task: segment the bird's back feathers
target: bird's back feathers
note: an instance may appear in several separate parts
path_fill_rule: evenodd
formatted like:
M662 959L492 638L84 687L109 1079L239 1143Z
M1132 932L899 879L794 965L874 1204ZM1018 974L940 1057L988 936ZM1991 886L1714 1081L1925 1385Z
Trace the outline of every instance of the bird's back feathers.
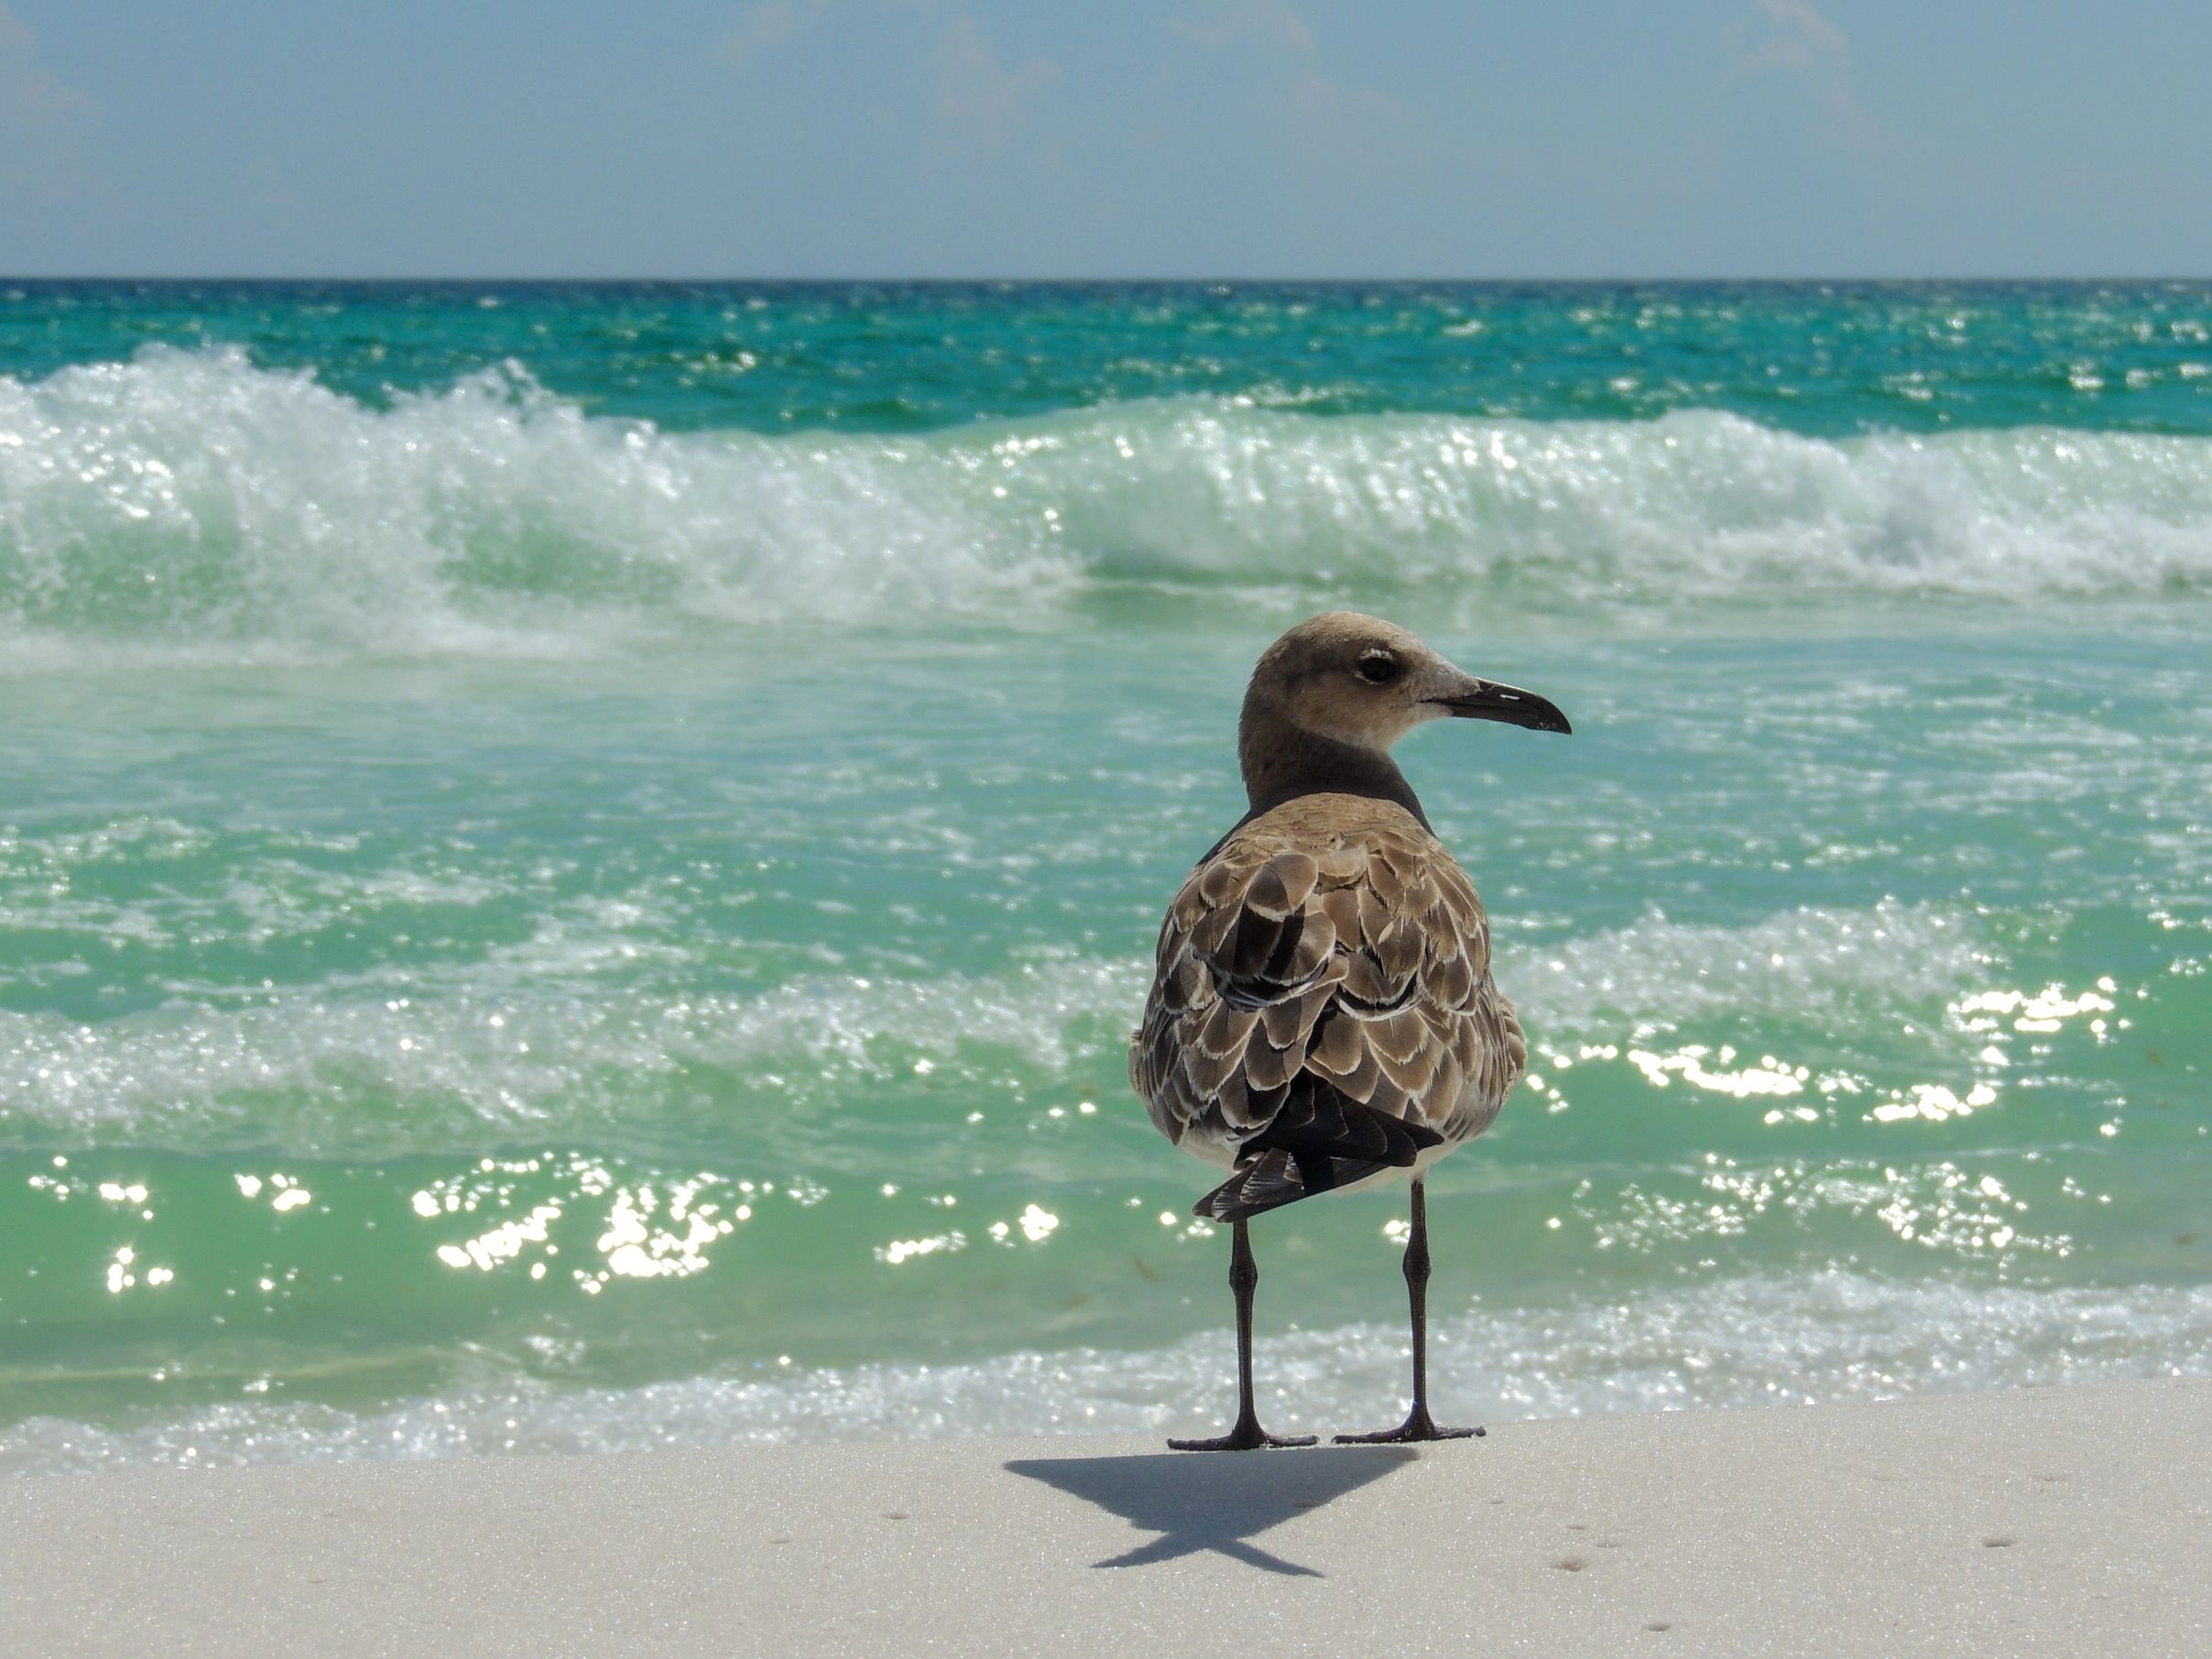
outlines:
M1170 1141L1234 1167L1231 1178L1200 1202L1199 1214L1230 1221L1422 1159L1486 1130L1525 1067L1525 1042L1511 1007L1490 982L1488 926L1472 885L1444 846L1401 805L1368 797L1324 793L1298 797L1244 824L1191 873L1171 905L1159 939L1155 982L1128 1057L1132 1083Z

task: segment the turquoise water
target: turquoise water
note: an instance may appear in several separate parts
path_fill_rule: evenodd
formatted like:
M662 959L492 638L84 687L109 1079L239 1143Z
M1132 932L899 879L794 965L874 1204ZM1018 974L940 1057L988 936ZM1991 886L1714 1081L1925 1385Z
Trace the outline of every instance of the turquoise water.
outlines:
M1465 665L1553 696L1577 736L1429 729L1400 758L1493 911L1499 976L1532 1034L1532 1075L1494 1131L1435 1176L1439 1398L1466 1417L1790 1400L2212 1369L2211 1014L2212 288L654 288L0 285L0 1468L577 1448L829 1435L1204 1426L1226 1388L1226 1240L1186 1214L1208 1173L1156 1138L1121 1074L1160 905L1239 807L1230 739L1243 673L1281 626L1346 603L1416 626ZM1306 1204L1256 1228L1270 1426L1372 1427L1403 1388L1393 1195Z

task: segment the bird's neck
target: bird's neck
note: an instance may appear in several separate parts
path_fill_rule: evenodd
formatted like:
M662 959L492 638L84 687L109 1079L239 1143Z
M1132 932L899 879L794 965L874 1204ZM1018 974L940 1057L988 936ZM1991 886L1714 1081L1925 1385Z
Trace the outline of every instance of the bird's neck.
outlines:
M1246 822L1288 802L1312 794L1338 793L1388 801L1401 806L1427 829L1428 821L1414 791L1391 758L1380 750L1346 743L1296 726L1265 705L1248 704L1239 726L1239 761L1250 807Z

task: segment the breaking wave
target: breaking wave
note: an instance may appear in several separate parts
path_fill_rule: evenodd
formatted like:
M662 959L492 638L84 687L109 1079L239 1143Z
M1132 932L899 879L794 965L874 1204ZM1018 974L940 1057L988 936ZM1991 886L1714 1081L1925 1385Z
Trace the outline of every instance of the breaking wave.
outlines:
M1431 1372L1436 1396L1492 1421L1601 1413L1875 1400L1913 1394L2212 1373L2212 1291L2200 1286L2010 1288L1944 1283L1897 1284L1829 1270L1804 1275L1730 1279L1539 1310L1478 1309L1433 1328ZM1150 1352L1021 1352L962 1363L880 1365L686 1379L623 1389L573 1388L511 1375L370 1413L258 1400L207 1406L173 1419L111 1428L41 1416L0 1429L0 1475L62 1474L147 1463L185 1467L556 1453L890 1437L1204 1432L1220 1400L1227 1337L1216 1334ZM1402 1396L1404 1330L1387 1321L1260 1341L1269 1422L1283 1430L1328 1432L1385 1416Z
M1434 415L1321 416L1215 398L1134 403L919 435L680 433L590 413L511 365L376 408L230 349L148 348L132 360L67 368L34 382L0 377L0 644L29 669L103 649L306 661L375 656L561 655L793 621L849 624L1055 609L1101 588L1203 584L1329 598L1415 587L1436 607L1507 594L1518 604L1617 611L1662 598L1760 602L1826 595L1938 594L1997 600L2212 592L2212 439L2028 428L1826 441L1706 410L1632 422L1538 422Z

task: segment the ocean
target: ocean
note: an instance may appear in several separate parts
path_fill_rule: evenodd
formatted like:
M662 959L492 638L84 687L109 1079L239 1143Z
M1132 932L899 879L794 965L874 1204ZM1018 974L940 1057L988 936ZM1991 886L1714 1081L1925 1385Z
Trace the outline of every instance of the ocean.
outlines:
M1498 975L1531 1035L1531 1075L1493 1130L1432 1179L1435 1406L1461 1422L2212 1371L2212 285L921 285L0 284L0 1471L587 1450L800 1438L1211 1428L1232 1404L1226 1235L1189 1217L1213 1175L1155 1134L1123 1075L1160 910L1186 868L1241 812L1233 725L1250 661L1290 622L1346 606L1410 625L1465 667L1549 695L1575 723L1571 739L1461 724L1417 732L1398 757L1492 911ZM1258 1223L1262 1415L1284 1433L1393 1422L1405 1391L1400 1189L1305 1203Z

